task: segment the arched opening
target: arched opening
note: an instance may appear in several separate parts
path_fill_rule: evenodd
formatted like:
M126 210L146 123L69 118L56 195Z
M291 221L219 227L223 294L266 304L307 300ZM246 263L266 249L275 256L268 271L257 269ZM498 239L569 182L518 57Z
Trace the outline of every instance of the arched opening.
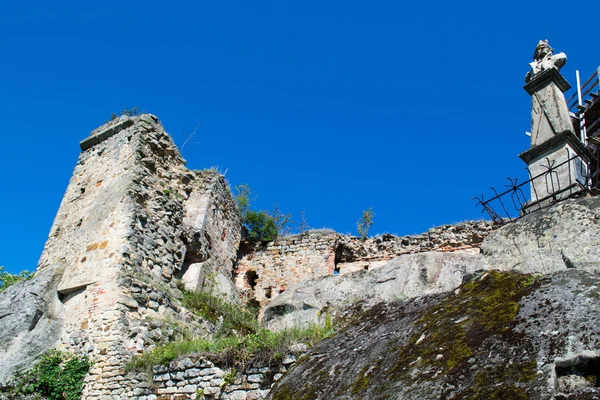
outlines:
M350 248L343 244L339 244L335 249L334 267L333 274L335 275L339 275L341 271L341 264L353 262L355 261L355 256Z

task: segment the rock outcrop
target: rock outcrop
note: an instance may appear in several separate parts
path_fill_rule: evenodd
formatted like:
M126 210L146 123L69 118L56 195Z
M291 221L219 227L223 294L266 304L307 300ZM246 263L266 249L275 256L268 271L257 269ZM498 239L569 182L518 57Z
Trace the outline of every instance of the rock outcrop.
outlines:
M600 268L600 197L586 197L579 199L567 200L550 207L525 216L517 221L491 233L482 244L481 250L486 262L495 268L506 269L514 269L524 272L548 273L566 268L575 268L596 269Z
M44 353L54 346L61 336L63 329L63 315L62 304L57 294L57 290L63 271L57 263L41 271L33 279L11 286L0 294L0 352L1 356L0 369L0 382L9 381L12 375L23 368L27 368L38 359L40 355Z
M273 300L265 309L263 321L269 329L279 330L296 326L307 326L313 323L322 323L327 315L336 315L359 301L365 309L378 303L393 301L452 290L462 283L463 276L471 274L482 267L480 254L469 254L434 252L425 252L416 254L408 254L393 259L381 267L370 270L364 270L345 275L335 276L327 276L306 281L293 287Z
M600 292L600 276L593 272L571 269L536 279L532 276L511 272L490 271L463 285L454 292L377 305L369 310L353 316L354 321L336 335L313 348L297 363L296 367L276 384L268 398L272 400L295 399L505 399L592 399L600 396L598 377L600 373Z

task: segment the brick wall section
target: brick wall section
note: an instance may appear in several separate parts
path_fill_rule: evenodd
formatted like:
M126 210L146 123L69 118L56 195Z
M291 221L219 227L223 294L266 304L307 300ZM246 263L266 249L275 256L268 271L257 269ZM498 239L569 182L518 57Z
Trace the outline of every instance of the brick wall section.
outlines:
M398 237L387 234L366 240L329 231L309 231L302 234L279 238L263 247L252 248L246 247L241 249L236 269L236 285L247 301L256 300L261 307L289 287L310 278L338 273L344 274L363 269L377 268L398 255L431 251L448 252L478 252L482 241L495 228L490 221L469 221L432 228L423 234Z
M255 299L262 305L266 304L269 300L285 290L290 286L300 282L310 277L332 274L334 270L335 256L335 248L339 235L332 231L309 231L303 234L279 238L260 249L247 248L242 247L236 268L236 286L244 296L246 300Z

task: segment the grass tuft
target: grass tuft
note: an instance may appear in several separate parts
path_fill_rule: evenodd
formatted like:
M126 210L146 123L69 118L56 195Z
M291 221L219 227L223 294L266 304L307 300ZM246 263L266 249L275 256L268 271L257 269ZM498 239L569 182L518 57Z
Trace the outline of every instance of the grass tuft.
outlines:
M259 330L257 319L257 312L254 310L249 310L228 302L221 298L206 292L198 291L190 292L184 290L184 296L183 303L186 308L205 319L220 327L216 334L217 337L242 336L255 333Z

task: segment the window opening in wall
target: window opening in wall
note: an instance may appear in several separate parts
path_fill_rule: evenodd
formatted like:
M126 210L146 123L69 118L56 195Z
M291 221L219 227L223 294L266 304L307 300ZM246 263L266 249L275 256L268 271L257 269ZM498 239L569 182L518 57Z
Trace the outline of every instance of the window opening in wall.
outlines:
M250 287L253 291L255 289L258 277L256 271L252 270L246 272L246 282Z
M369 265L367 264L368 265L364 265L363 268L364 270L368 270L369 269Z
M340 274L340 268L341 268L339 264L345 263L349 263L354 262L356 258L352 249L343 244L338 244L335 249L334 268L333 274L336 275Z
M265 297L270 299L272 295L272 288L270 287L265 290Z

